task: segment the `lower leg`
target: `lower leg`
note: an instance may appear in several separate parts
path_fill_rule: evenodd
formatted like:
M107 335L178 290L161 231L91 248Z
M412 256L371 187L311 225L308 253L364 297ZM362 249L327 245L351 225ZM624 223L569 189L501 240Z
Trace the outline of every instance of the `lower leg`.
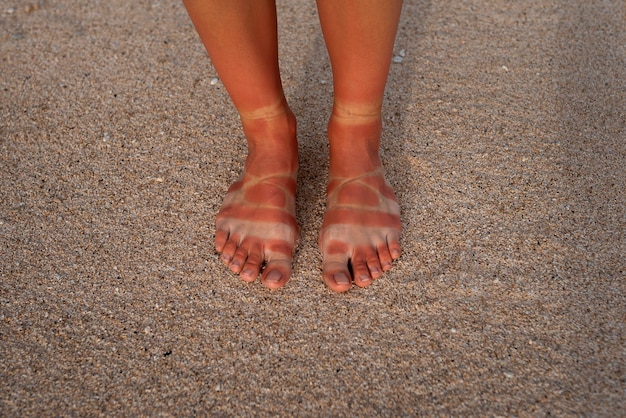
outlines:
M329 123L330 159L327 211L318 242L324 257L323 279L334 290L341 291L348 290L353 282L360 286L366 286L392 266L392 260L400 256L399 236L401 228L398 205L392 189L385 180L379 155L379 147L382 130L381 109L402 0L371 0L349 1L317 0L320 19L332 65L334 84L334 107Z
M216 248L225 264L246 281L254 281L265 263L262 280L265 285L275 288L286 284L291 273L291 260L298 233L295 217L295 189L298 164L295 119L285 100L279 72L275 0L183 0L190 16L208 52L212 62L238 111L248 143L248 153L242 178L230 187L216 221Z

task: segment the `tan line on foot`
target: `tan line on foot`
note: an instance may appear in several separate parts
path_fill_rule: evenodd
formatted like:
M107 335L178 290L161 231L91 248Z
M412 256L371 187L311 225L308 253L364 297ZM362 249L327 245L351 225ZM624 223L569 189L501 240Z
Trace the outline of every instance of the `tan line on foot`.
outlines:
M400 209L392 189L386 181L381 167L358 176L349 178L331 177L329 182L326 214L319 236L319 245L324 258L323 274L324 280L331 289L338 291L345 291L351 288L352 282L362 287L368 286L384 272L390 269L393 261L400 256L400 246L399 241L401 230Z
M242 178L230 187L216 221L216 236L215 241L216 249L221 255L221 259L234 273L238 273L244 281L254 281L263 267L262 282L270 288L277 288L286 284L290 277L293 252L299 238L299 233L295 216L296 174L287 173L264 176L255 176L245 172Z

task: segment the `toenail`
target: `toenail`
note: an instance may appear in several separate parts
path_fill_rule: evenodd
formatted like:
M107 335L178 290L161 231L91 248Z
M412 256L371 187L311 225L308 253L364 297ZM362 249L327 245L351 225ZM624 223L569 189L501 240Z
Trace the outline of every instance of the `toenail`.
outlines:
M245 269L247 270L243 270L241 274L246 276L251 277L253 275L253 271L249 269Z
M268 282L272 283L276 283L280 281L282 277L282 274L277 270L273 270L267 275L265 281Z
M350 284L350 281L348 277L345 273L337 273L333 276L336 283L341 285L345 285Z
M395 259L399 257L400 257L400 251L396 249L393 249L391 252L392 257Z
M379 274L381 272L379 268L375 266L375 267L370 268L371 273L374 274Z
M222 260L226 262L231 262L229 261L233 258L229 256L224 254L224 255L221 256Z
M370 276L366 275L361 275L360 278L361 282L367 282L371 281L371 280Z

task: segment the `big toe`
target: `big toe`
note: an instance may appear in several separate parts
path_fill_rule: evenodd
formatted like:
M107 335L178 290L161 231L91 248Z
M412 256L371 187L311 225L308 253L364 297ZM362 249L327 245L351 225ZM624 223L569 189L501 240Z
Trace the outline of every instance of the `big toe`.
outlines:
M277 289L282 287L290 280L291 272L291 260L283 259L279 260L274 260L268 261L263 271L261 282L267 287L271 289Z
M328 287L337 292L344 292L350 290L352 286L352 280L347 264L347 259L345 262L335 261L325 262L323 268L323 273L322 273L324 281Z

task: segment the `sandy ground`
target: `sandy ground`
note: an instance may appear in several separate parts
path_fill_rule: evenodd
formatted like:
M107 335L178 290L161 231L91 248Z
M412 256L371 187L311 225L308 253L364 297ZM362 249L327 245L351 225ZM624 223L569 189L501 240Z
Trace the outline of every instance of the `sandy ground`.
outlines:
M214 219L226 188L240 173L246 146L233 108L212 67L181 3L175 0L30 0L0 0L0 416L216 415L221 416L361 416L468 415L509 416L626 415L626 235L626 5L624 1L540 0L406 1L396 45L397 62L393 63L386 98L383 149L386 170L402 204L404 253L392 271L368 288L335 295L323 285L316 236L323 216L326 163L325 126L331 103L332 79L313 1L279 1L281 61L287 97L298 116L302 167L298 188L298 217L303 237L295 258L293 280L279 292L243 282L223 268L213 250Z

